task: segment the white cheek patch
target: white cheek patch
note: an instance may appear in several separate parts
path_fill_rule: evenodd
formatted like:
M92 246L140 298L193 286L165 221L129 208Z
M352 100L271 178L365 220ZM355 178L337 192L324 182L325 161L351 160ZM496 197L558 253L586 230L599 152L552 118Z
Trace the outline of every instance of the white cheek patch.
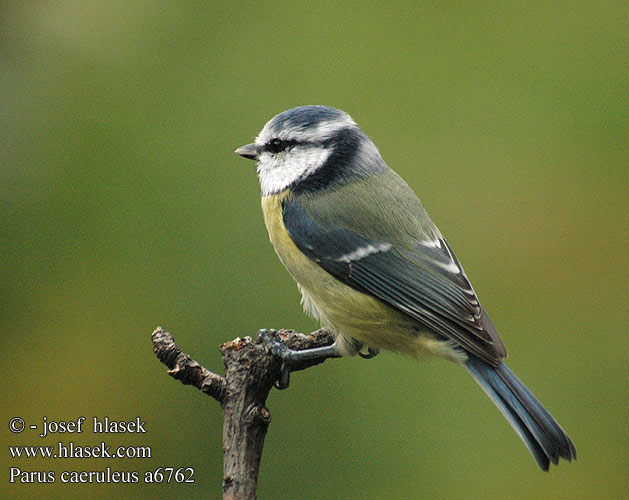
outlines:
M308 146L297 146L275 155L264 151L258 160L257 171L263 196L279 193L298 180L306 177L323 165L331 153L330 149Z

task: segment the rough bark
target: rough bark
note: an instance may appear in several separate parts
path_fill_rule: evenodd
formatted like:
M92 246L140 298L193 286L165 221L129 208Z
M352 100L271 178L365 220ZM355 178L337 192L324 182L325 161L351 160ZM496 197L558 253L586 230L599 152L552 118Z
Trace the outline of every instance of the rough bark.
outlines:
M271 353L265 345L253 340L249 337L237 338L220 346L226 373L222 376L205 368L178 348L171 334L158 327L152 334L153 349L159 360L169 368L168 374L185 384L192 385L218 401L223 409L223 449L224 455L223 500L255 500L257 484L265 437L272 417L265 404L269 393L280 374L281 361ZM330 345L333 341L332 335L326 330L321 330L305 335L293 331L279 330L280 335L291 349L300 350ZM293 367L293 371L301 370L322 362L324 360L310 360Z

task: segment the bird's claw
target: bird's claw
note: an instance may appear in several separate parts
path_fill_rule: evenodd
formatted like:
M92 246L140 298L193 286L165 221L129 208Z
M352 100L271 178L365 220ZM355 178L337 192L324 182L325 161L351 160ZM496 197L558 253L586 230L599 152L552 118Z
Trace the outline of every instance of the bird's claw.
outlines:
M371 359L378 355L380 352L380 350L376 348L368 347L367 349L367 353L361 352L359 350L358 354L361 358L366 359Z
M279 390L283 390L289 388L291 369L287 366L286 362L282 362L280 374L280 378L273 385Z
M258 333L258 338L260 342L265 344L271 351L274 355L282 359L282 363L280 371L280 377L273 385L280 391L289 387L291 369L285 360L286 357L291 350L275 329L261 329Z
M283 389L287 388L289 384L290 372L302 369L321 363L326 359L331 358L336 358L341 356L337 344L335 343L318 347L296 350L289 348L285 342L275 330L260 330L258 334L259 341L266 344L273 354L282 360L281 370L279 379L275 385L278 389Z

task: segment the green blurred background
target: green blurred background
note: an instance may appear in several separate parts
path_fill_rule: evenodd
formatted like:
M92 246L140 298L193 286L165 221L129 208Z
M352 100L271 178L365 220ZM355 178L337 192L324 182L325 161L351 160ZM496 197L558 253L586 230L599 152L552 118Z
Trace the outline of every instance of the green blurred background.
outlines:
M295 375L288 392L272 392L268 404L273 416L260 474L259 495L261 499L618 499L628 494L628 375L627 308L628 8L625 2L312 2L118 1L1 2L0 275L2 498L219 498L222 474L221 410L213 400L170 379L151 351L150 334L158 324L173 332L180 346L207 366L222 372L219 343L269 327L286 327L308 332L317 326L301 313L298 290L273 253L260 214L258 185L253 164L233 154L234 148L251 141L266 121L289 106L325 103L348 111L378 145L384 157L414 188L458 255L510 351L510 365L549 408L576 442L580 460L542 474L510 427L463 369L438 359L419 363L387 353L369 362L358 359L336 360ZM6 445L94 444L103 438L90 432L39 439L35 430L11 435L7 423L15 415L37 425L44 415L54 421L96 416L122 420L140 417L147 422L147 434L106 437L107 445L152 445L151 460L11 460ZM150 470L160 466L195 467L195 484L9 485L10 466L33 470Z

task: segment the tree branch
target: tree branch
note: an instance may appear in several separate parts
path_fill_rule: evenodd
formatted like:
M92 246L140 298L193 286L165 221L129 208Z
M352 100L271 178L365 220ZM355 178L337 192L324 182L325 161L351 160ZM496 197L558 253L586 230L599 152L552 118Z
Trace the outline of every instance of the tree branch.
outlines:
M165 331L159 326L152 334L153 350L159 360L169 368L168 374L186 385L191 385L211 396L221 404L224 400L227 387L227 382L225 378L205 368L182 351L176 344L171 334Z
M152 333L153 349L159 360L169 368L168 374L184 384L192 385L217 400L223 409L223 445L224 457L223 500L254 500L256 496L257 482L264 441L271 417L265 405L269 392L280 375L281 361L269 351L266 346L248 337L238 338L219 346L227 374L223 377L205 368L182 351L176 344L171 334L159 327ZM291 349L300 350L331 345L334 340L329 331L322 329L307 335L284 330L278 332ZM293 367L292 371L301 370L324 362L320 359L305 361Z

